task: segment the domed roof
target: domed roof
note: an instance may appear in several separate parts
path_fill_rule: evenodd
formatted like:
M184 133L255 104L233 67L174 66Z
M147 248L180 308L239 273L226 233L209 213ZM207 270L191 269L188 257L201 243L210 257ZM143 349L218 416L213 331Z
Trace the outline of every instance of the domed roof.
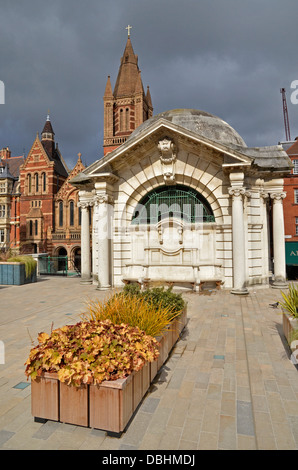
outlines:
M230 144L246 147L246 144L239 134L227 123L220 118L204 111L193 109L174 109L157 114L143 123L131 134L130 138L136 136L137 133L145 129L154 122L162 118L167 120L177 125L185 128L197 134L214 141L229 145Z

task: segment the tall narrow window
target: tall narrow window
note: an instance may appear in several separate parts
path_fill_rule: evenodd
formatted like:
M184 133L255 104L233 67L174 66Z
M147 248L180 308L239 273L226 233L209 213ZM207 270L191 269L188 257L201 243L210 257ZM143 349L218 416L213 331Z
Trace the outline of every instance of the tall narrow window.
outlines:
M129 118L130 120L129 112L129 108L126 108L125 119L126 132L127 131L129 131Z
M35 234L37 237L38 233L38 220L35 220Z
M61 202L63 201L59 202L59 227L62 227L63 225L63 202Z
M31 193L32 189L32 185L31 174L28 174L28 192Z
M71 227L72 226L74 225L74 203L75 202L71 201L69 206L70 208L70 212L69 217L70 217L69 221Z
M39 177L37 173L35 175L35 189L37 193L39 190Z
M120 109L120 131L123 131L124 129L124 116L123 109Z
M33 223L31 219L29 222L29 235L32 236L33 234Z
M46 192L46 173L43 173L42 176L43 192Z
M79 207L78 210L78 223L80 227L81 225L81 207Z

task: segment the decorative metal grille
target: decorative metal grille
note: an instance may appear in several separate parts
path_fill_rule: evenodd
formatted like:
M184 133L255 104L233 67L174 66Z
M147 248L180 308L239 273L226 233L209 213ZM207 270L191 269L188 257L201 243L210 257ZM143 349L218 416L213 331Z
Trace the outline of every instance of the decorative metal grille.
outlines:
M172 217L179 218L191 223L200 222L214 222L215 220L211 207L205 198L196 191L181 185L170 186L172 187L163 186L156 189L145 196L137 206L134 212L132 219L132 224L155 224L166 218Z

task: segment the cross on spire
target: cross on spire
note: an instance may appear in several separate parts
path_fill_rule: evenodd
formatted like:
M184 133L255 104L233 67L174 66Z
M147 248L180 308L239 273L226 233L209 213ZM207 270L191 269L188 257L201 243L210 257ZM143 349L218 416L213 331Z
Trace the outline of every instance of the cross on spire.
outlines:
M130 37L130 29L132 29L132 26L128 25L126 28L128 31L128 37Z

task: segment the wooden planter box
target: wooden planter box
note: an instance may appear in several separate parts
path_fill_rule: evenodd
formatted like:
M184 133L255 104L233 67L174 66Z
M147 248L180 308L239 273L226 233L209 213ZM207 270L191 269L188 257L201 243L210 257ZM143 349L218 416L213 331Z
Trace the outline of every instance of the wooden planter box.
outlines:
M26 279L25 264L20 262L0 262L0 285L21 285L29 283L36 282L37 281L36 268L32 275L27 277Z
M287 341L291 348L290 339L291 335L293 331L293 330L298 329L298 319L295 319L293 318L288 314L284 312L283 313L283 331ZM297 349L296 345L294 349Z
M167 359L170 352L186 324L186 308L182 315L170 325L164 335L160 339L160 356L156 361L146 364L140 371L134 372L126 378L113 381L105 381L98 385L88 385L79 387L69 386L59 381L56 373L45 373L35 381L31 381L31 411L36 421L43 421L50 420L99 429L118 434L122 433L148 390L151 382Z

